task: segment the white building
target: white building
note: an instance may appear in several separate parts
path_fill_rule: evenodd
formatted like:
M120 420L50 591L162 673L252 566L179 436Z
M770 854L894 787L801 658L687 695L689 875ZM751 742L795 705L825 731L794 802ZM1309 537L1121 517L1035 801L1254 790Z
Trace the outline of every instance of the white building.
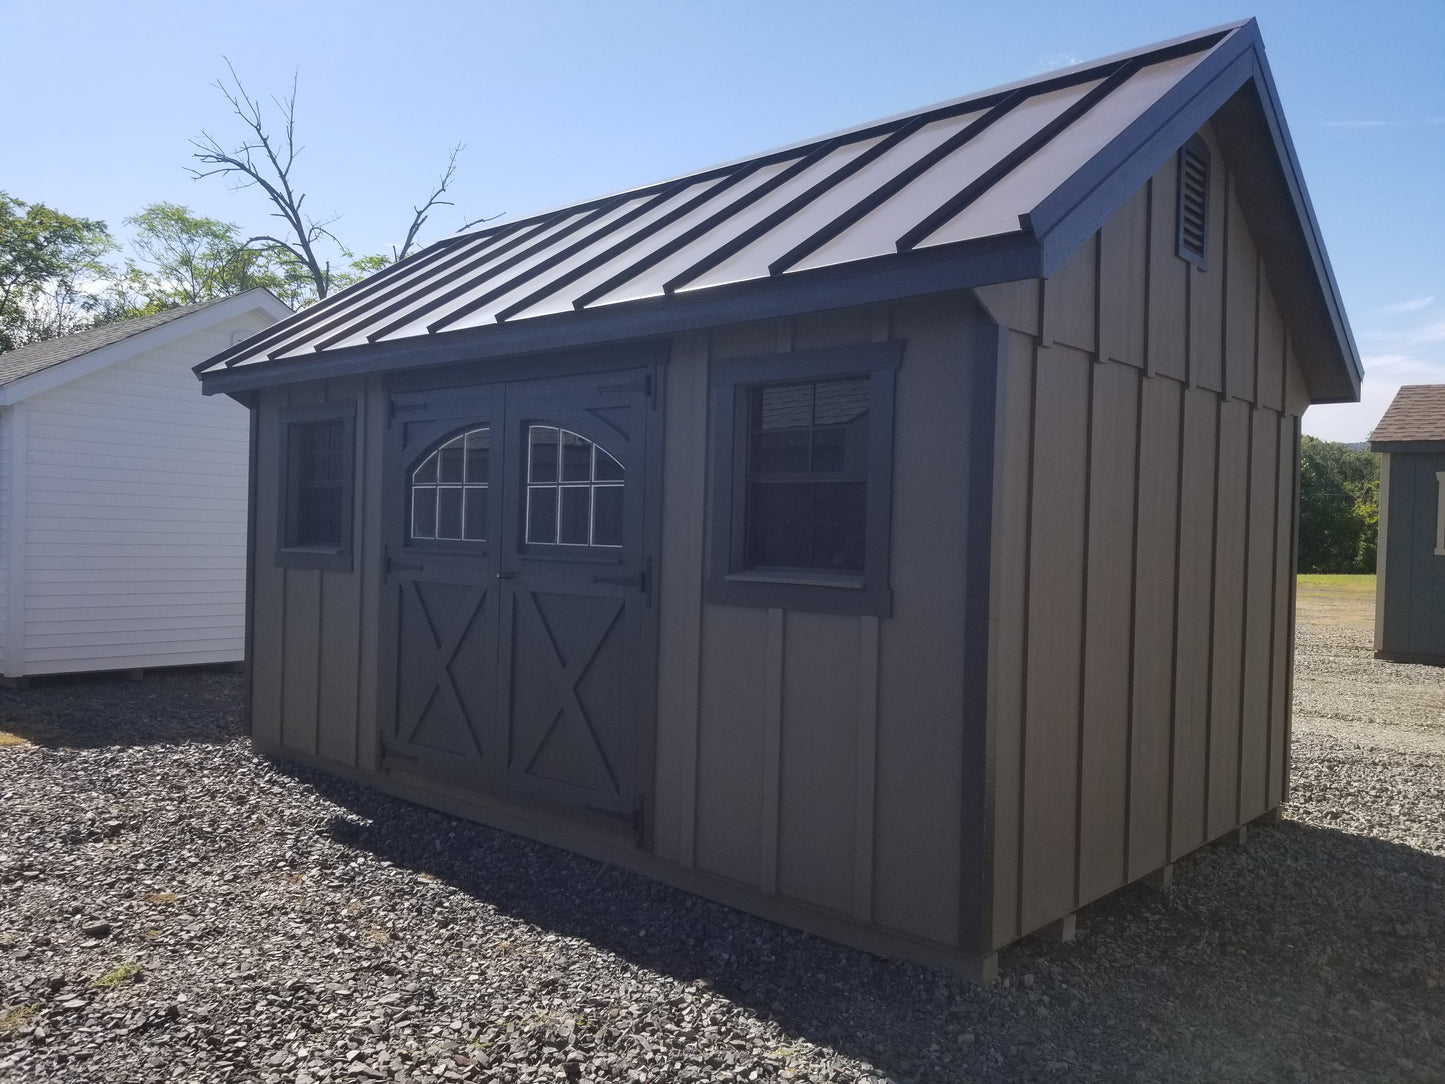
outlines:
M228 397L202 397L191 366L288 316L291 310L263 288L109 325L0 354L0 675L11 682L34 675L240 661L244 656L249 411Z

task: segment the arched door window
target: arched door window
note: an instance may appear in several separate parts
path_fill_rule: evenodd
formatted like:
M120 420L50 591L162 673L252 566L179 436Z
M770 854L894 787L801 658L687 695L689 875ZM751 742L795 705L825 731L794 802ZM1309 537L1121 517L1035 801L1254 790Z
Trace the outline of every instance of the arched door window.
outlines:
M532 425L528 426L527 505L525 541L529 544L620 548L623 543L623 500L626 468L603 447L571 431L554 426Z
M489 427L479 427L456 435L431 451L412 471L410 481L410 539L417 540L481 542L486 540L488 493Z

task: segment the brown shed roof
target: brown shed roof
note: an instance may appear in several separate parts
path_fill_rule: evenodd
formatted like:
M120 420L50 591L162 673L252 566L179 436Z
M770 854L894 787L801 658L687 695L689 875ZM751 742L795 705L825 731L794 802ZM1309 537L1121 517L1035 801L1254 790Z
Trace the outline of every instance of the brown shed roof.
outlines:
M1426 442L1445 442L1445 385L1408 385L1401 387L1370 437L1372 450L1383 451L1400 450L1392 446Z
M210 392L325 376L583 345L1052 274L1191 134L1227 106L1231 107L1242 198L1253 196L1281 301L1307 367L1314 401L1357 399L1360 366L1266 67L1257 26L1250 20L962 98L671 180L445 239L197 368Z

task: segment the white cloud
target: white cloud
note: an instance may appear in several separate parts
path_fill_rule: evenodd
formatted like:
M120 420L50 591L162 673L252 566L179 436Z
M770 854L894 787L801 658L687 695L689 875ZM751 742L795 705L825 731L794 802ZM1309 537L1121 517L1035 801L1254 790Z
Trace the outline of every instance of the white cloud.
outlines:
M1046 55L1038 60L1029 74L1036 75L1060 69L1072 67L1083 63L1083 59L1077 55L1070 52L1060 52Z
M1431 296L1414 298L1384 307L1383 311L1389 313L1404 313L1416 311L1427 308L1434 304L1435 298Z
M1404 127L1412 122L1405 120L1348 120L1326 121L1324 125L1331 128L1360 129L1369 129L1391 127Z

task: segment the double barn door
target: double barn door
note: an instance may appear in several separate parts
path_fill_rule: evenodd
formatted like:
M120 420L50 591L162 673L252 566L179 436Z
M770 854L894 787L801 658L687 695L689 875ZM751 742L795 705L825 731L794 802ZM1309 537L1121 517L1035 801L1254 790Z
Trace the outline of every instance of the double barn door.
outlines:
M384 764L483 790L640 827L650 639L652 572L645 541L650 376L645 370L392 394L384 500L386 631L382 684Z

